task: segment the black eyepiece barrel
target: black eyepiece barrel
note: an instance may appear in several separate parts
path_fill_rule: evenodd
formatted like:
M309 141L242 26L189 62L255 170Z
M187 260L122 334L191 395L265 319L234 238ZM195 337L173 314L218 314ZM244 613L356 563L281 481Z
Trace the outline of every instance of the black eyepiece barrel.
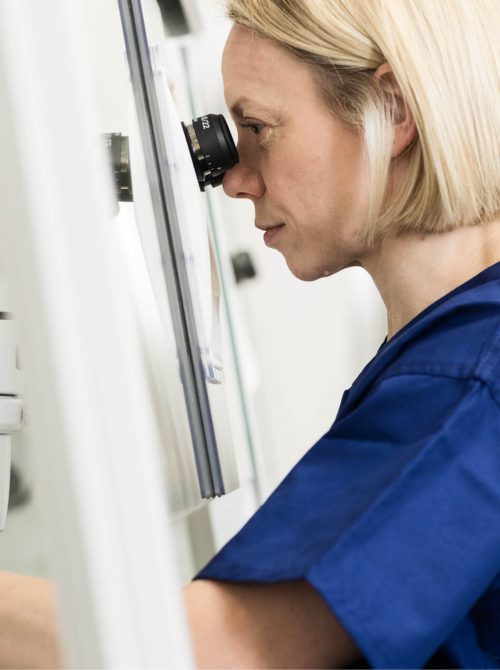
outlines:
M214 188L222 184L224 174L239 162L238 153L226 121L223 115L211 114L194 119L190 125L182 124L201 191L205 191L205 186L210 185Z

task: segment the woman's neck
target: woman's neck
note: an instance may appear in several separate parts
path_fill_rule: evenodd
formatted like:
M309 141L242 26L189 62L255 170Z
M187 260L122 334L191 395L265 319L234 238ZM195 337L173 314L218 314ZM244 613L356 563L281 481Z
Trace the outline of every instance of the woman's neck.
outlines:
M435 235L419 235L409 234L386 239L378 250L360 262L371 275L379 291L387 309L388 319L388 339L431 304L482 271L500 260L500 218L485 224L457 229L447 233Z

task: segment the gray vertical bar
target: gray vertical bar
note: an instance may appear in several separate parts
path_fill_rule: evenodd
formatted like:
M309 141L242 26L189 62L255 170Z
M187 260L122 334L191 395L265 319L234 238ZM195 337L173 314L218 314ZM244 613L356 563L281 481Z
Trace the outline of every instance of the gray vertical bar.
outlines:
M132 83L148 177L166 285L177 348L182 384L184 390L202 498L208 498L223 495L225 491L206 385L191 296L172 184L169 172L166 150L140 0L118 0L126 46Z

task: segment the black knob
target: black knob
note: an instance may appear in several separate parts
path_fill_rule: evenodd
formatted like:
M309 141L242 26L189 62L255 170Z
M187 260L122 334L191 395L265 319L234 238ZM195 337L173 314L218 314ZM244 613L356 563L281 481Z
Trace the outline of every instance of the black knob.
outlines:
M30 492L24 483L21 475L16 466L12 464L11 469L8 508L11 509L27 503L30 501Z
M247 251L231 255L231 259L237 284L246 279L250 279L256 276L256 271L250 255Z

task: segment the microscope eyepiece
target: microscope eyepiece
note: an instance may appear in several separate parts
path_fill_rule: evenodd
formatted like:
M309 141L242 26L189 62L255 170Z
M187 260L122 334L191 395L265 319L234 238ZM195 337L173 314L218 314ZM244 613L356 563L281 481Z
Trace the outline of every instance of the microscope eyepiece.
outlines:
M201 191L205 191L207 185L214 187L221 185L225 172L233 167L239 162L238 153L226 121L223 115L210 114L195 119L187 127L183 122L182 125Z

